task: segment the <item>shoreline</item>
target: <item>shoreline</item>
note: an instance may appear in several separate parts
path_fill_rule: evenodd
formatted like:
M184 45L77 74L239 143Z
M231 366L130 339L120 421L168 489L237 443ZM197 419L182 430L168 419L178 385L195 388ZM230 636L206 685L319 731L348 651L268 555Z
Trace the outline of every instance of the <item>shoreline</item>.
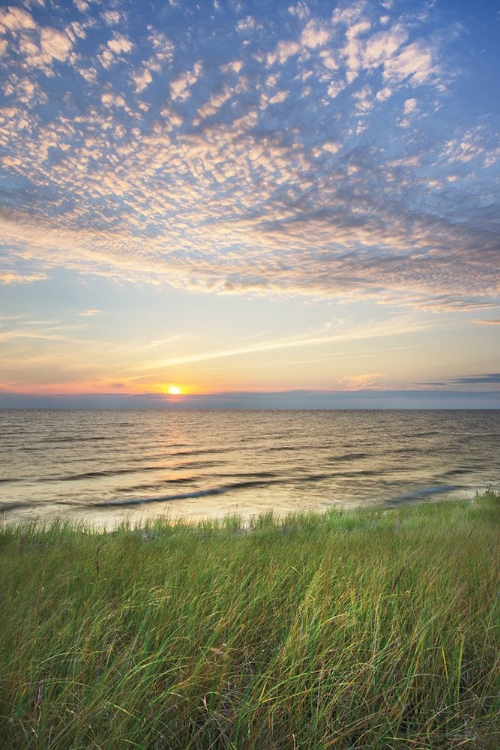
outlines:
M25 503L14 502L0 506L0 527L35 523L41 526L56 523L86 525L110 532L124 524L141 527L155 522L184 523L194 526L199 524L215 522L223 523L225 519L240 518L245 525L262 515L273 515L279 517L313 514L321 515L339 512L373 512L438 503L473 502L475 497L495 490L497 485L463 490L453 486L422 487L382 500L367 502L363 500L351 500L347 502L331 501L312 501L302 506L282 501L275 507L268 502L242 501L225 507L216 502L221 492L216 488L168 498L142 498L102 502L83 509L75 502L71 510L50 512L45 508L37 516L36 505L27 508ZM164 512L157 512L157 506L164 503ZM155 509L153 513L148 513L151 508ZM216 504L211 505L212 498Z

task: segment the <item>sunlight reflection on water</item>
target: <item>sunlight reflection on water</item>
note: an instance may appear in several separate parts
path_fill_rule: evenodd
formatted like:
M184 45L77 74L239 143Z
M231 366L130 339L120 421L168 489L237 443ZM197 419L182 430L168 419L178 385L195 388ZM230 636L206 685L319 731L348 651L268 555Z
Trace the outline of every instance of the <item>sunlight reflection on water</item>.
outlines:
M500 463L497 447L500 434L500 411L163 411L6 410L0 413L0 511L7 522L30 518L50 519L56 515L87 520L107 528L126 518L133 523L159 516L194 519L236 514L246 517L272 509L280 514L291 511L370 504L393 504L469 495L499 481Z

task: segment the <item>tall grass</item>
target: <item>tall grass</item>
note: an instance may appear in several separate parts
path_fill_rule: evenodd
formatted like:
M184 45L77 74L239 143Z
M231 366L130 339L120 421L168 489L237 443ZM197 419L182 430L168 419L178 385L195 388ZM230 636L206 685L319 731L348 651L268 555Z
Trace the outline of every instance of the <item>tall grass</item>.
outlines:
M488 492L473 502L450 502L386 511L328 512L324 515L297 515L280 520L266 514L246 528L236 519L192 525L158 522L141 529L124 526L107 534L69 524L6 526L0 531L1 580L0 649L0 746L6 748L50 748L235 749L460 748L493 750L500 746L499 645L500 496Z

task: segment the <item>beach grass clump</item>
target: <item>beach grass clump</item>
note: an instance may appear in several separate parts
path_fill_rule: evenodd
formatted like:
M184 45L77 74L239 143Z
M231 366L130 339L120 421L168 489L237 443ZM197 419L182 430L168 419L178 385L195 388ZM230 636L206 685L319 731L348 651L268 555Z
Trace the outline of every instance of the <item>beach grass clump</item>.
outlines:
M489 491L473 501L431 503L389 510L328 511L324 515L296 514L281 520L269 513L246 524L235 518L195 525L157 521L139 529L125 525L108 534L70 523L6 525L0 531L1 578L0 645L0 746L11 750L53 748L231 749L238 750L350 748L413 749L462 748L493 750L499 747L500 496Z

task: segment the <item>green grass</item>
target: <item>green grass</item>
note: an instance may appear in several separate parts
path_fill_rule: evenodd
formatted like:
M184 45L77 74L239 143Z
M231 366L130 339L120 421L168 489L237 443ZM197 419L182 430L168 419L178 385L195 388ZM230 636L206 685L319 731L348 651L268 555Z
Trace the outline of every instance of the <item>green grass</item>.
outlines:
M494 750L500 746L499 715L500 497L490 492L470 502L444 502L384 511L363 510L291 516L282 521L268 514L253 521L249 530L236 519L193 525L161 522L139 529L124 527L106 534L85 527L58 522L44 529L35 525L5 526L0 530L0 747L10 750L33 748L233 749L238 750L350 748L410 749L463 748Z

